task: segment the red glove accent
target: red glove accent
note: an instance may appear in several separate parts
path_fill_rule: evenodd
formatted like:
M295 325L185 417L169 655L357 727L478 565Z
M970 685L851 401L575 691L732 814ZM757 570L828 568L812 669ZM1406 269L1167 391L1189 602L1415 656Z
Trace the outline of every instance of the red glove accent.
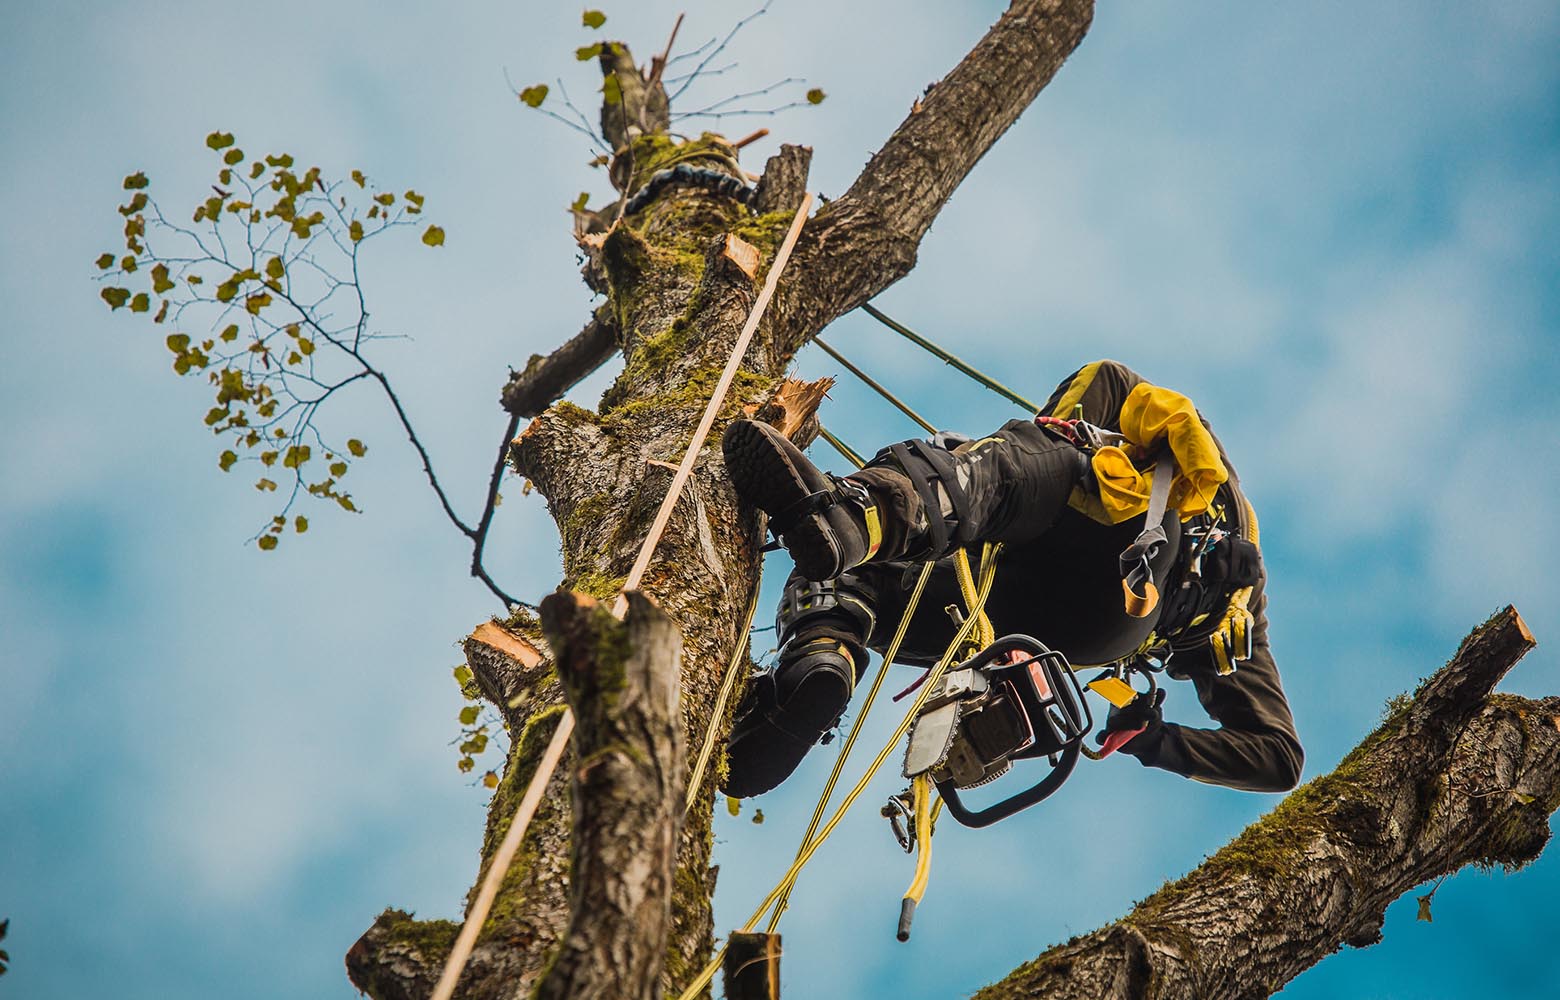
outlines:
M1138 735L1145 731L1145 726L1130 730L1119 730L1108 733L1102 742L1099 757L1103 758L1108 756L1120 749Z

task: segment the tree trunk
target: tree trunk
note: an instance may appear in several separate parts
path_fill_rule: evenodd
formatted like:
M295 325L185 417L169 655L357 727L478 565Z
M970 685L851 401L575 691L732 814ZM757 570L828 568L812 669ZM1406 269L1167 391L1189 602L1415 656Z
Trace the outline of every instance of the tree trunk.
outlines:
M681 824L684 757L681 720L676 716L679 690L680 638L670 620L641 592L630 591L625 622L618 622L605 605L571 593L553 593L540 604L542 623L555 651L555 662L577 722L574 730L573 817L570 856L571 922L554 959L534 996L541 1000L654 1000L670 921L676 835Z

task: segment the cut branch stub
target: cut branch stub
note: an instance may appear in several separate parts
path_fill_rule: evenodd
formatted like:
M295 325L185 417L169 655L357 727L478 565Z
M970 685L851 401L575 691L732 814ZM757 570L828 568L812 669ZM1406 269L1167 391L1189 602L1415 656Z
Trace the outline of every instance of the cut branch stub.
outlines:
M504 627L490 620L478 626L462 644L467 664L484 696L501 711L512 731L517 731L531 715L558 700L559 694L556 683L551 682L547 651L538 646L539 636Z
M604 605L582 594L563 592L550 595L541 604L542 624L556 653L556 666L575 716L570 895L570 920L553 964L533 995L540 1000L631 998L650 1000L658 996L671 919L672 876L682 812L683 748L678 712L681 637L672 622L646 595L631 590L625 619L619 622Z
M734 234L728 234L724 238L725 242L721 252L722 256L736 265L749 280L753 280L756 276L760 258L758 249Z
M598 309L590 321L578 334L547 356L535 356L522 372L512 373L501 394L501 405L509 413L528 418L536 416L609 359L617 348L617 334L608 309Z
M824 377L810 382L787 378L782 381L768 400L761 405L751 409L750 417L769 423L799 446L806 449L818 435L820 427L816 410L835 383L834 378Z
M811 147L785 144L781 146L780 151L768 160L753 197L754 208L760 215L775 212L795 213L806 191L812 151Z

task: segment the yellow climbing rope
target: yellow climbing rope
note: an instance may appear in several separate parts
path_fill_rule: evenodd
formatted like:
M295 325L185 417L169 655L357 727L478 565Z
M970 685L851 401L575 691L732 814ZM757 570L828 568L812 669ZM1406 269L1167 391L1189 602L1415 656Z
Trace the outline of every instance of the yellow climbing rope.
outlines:
M820 831L803 849L776 885L739 929L744 932L751 930L769 909L795 882L801 870L828 838L908 731L930 694L957 654L973 633L994 582L1000 543L986 543L983 550L978 586L970 614L959 627L943 655L931 669L921 690L890 738L869 767ZM723 945L711 961L680 995L678 1000L693 1000L711 980L723 960L727 947Z
M931 780L928 772L921 772L912 781L912 795L915 839L917 862L912 882L903 897L897 935L898 940L905 941L909 939L909 927L916 908L922 899L928 883L930 870L932 826L931 795Z
M896 656L935 565L935 560L928 560L924 565L910 596L892 639L885 652L863 706L856 719L834 764L802 839L797 856L801 856L817 830L840 776L888 673L888 669ZM774 933L790 899L791 888L787 887L779 898L766 928L767 933Z
M699 794L704 774L712 754L718 731L748 648L751 628L759 598L760 586L756 580L737 642L728 663L722 685L713 708L702 746L688 781L685 802L685 813L691 809Z

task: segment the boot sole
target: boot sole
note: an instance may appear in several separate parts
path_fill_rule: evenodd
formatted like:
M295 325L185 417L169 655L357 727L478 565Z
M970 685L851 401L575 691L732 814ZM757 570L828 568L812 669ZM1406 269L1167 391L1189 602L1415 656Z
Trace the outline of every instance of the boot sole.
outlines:
M831 483L808 464L804 466L793 461L792 453L801 458L801 452L770 425L742 419L729 425L723 438L723 451L728 473L740 497L772 516L788 509L809 495L829 488ZM841 565L841 547L824 511L802 517L784 534L783 543L792 556L798 572L809 580L822 581L834 578L846 568Z

